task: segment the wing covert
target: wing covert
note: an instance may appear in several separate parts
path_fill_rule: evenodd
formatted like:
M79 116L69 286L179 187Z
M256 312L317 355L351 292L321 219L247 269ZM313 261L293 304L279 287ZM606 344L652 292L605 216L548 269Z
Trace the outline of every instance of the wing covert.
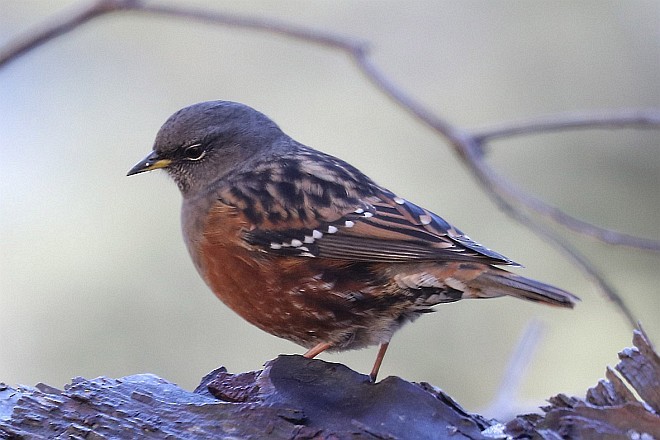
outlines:
M327 220L318 215L307 219L303 227L287 228L285 224L262 228L257 227L245 232L244 237L249 244L259 247L262 251L281 255L328 258L355 261L401 263L417 261L449 260L456 261L479 261L487 264L506 265L518 265L510 259L477 243L437 215L401 198L397 197L388 191L380 189L379 193L358 201L351 207L351 211L341 213L338 218Z

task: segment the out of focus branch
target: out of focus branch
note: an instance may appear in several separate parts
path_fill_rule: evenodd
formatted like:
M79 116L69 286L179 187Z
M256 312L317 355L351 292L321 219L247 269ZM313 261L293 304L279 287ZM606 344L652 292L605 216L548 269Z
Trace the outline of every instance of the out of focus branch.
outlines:
M519 409L514 406L517 399L517 395L521 387L523 379L527 377L527 372L540 341L546 330L541 322L537 320L531 320L520 337L518 343L509 359L498 390L493 400L483 413L488 414L497 414L497 418L508 418L516 414Z
M616 110L594 114L576 112L553 115L521 122L509 123L489 129L471 131L454 125L414 99L399 87L370 59L366 42L335 33L323 31L282 21L224 13L184 6L162 5L135 0L96 0L81 5L35 27L0 49L0 68L31 50L76 28L94 18L112 12L139 12L151 15L162 15L219 25L273 33L343 51L351 57L361 71L376 87L409 113L448 140L486 192L508 215L547 239L571 259L621 310L634 327L635 319L620 297L591 263L540 221L527 215L525 211L529 210L544 218L584 235L608 244L625 246L646 251L660 253L660 241L631 235L607 229L576 218L530 194L498 174L484 159L485 143L494 139L543 132L581 128L618 128L627 127L660 128L660 109L638 110L634 109Z
M4 67L8 63L17 59L31 50L36 48L46 43L75 29L81 25L94 18L112 11L129 8L133 1L109 0L99 0L86 3L82 3L78 6L74 8L65 10L29 30L4 46L0 48L0 67Z
M507 123L474 131L473 136L480 142L491 141L498 138L508 138L520 135L527 135L537 133L545 133L553 131L565 131L571 129L590 129L603 128L608 129L633 128L660 128L660 109L651 108L647 109L614 109L597 112L569 112Z
M597 129L643 128L660 129L660 109L651 109L629 109L611 110L607 112L590 113L586 112L571 112L504 124L494 127L477 131L473 133L474 138L482 148L485 143L495 139L555 131L565 131L571 129ZM487 180L495 185L495 189L504 196L537 213L567 228L583 235L591 237L608 244L625 246L653 252L660 252L660 240L648 239L627 234L598 226L574 217L559 209L526 192L501 176L492 176Z

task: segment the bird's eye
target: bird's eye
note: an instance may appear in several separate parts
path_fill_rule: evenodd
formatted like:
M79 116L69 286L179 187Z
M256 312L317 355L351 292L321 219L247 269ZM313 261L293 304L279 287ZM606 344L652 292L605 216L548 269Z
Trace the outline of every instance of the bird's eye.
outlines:
M205 156L206 152L204 148L203 148L201 144L193 144L184 149L184 157L188 160L195 161L199 160Z

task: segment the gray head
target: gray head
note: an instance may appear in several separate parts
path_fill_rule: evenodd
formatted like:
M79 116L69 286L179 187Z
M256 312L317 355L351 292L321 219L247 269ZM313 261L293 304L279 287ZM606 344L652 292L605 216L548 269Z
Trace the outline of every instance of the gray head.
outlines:
M287 137L272 120L263 114L246 105L228 101L209 101L192 105L178 111L169 118L160 129L155 140L152 153L132 168L127 175L131 175L160 168L164 168L177 184L184 196L192 194L225 176L233 170L248 161L260 152L274 146L278 140Z

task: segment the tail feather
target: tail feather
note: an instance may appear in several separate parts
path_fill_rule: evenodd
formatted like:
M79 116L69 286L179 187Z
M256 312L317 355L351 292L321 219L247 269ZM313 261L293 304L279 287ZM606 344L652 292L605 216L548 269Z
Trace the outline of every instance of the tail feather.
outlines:
M500 269L492 268L482 272L478 277L473 280L473 286L476 287L487 296L499 296L506 295L532 301L544 303L549 305L572 308L579 299L578 297L570 293L559 288Z
M431 306L444 302L452 302L460 299L481 298L491 298L505 296L510 296L527 300L560 307L571 308L578 302L579 298L564 290L487 264L467 262L450 262L443 264L430 264L422 268L418 264L395 267L400 271L394 274L394 280L400 288L413 289L418 295L421 288L424 293L421 299L424 306Z

